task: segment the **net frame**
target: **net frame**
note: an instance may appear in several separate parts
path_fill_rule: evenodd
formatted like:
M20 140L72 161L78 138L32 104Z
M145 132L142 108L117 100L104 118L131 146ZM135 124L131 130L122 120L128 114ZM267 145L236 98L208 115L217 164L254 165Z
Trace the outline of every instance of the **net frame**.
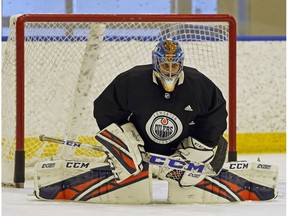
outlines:
M167 22L228 22L229 24L229 105L228 127L229 135L228 139L229 145L229 151L228 160L233 161L237 159L236 152L236 21L232 16L224 14L204 15L179 15L175 14L171 15L131 14L114 15L76 14L25 14L18 17L16 23L16 73L16 140L14 180L16 187L22 187L25 180L25 154L24 149L25 127L25 66L25 23L28 22L116 22Z

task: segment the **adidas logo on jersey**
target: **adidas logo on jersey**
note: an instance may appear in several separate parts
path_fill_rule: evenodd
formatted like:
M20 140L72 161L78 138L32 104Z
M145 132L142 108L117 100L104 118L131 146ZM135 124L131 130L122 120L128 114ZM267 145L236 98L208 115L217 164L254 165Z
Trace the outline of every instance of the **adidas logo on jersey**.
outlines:
M185 107L184 110L187 111L193 111L192 107L189 105Z
M192 121L188 124L191 125L195 125L195 123L196 122Z

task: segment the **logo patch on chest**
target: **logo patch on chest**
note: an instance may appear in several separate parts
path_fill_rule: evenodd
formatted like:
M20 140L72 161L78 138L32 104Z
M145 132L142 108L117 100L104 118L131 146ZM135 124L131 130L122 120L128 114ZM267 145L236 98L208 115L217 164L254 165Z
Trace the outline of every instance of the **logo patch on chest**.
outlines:
M169 112L165 111L157 111L151 116L146 125L146 131L150 139L159 144L166 144L171 142L179 137L183 130L183 127L181 122L177 116Z

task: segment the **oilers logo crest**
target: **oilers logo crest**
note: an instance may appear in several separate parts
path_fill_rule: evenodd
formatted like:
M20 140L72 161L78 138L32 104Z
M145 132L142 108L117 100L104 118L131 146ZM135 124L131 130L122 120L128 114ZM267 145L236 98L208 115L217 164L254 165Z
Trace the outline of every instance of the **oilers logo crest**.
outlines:
M146 131L151 140L159 144L166 144L178 138L182 132L183 128L182 124L178 117L175 115L169 112L165 111L157 111L151 116L146 125Z

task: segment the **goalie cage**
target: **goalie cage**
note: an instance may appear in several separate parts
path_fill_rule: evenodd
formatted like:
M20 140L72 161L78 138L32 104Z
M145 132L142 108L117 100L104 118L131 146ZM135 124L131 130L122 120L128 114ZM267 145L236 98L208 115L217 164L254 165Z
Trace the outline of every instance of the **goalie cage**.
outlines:
M8 41L4 46L5 50L2 68L3 89L2 100L2 183L12 183L17 187L23 187L25 178L29 178L28 168L34 166L35 162L51 159L64 159L88 161L103 160L104 154L99 152L69 148L47 142L40 142L37 137L43 133L55 137L64 138L97 145L94 136L98 129L92 114L92 102L116 75L136 65L151 63L151 52L157 42L170 37L180 42L185 53L185 65L197 68L216 83L222 91L229 107L228 129L225 133L229 143L229 160L236 160L236 23L233 17L229 15L115 15L69 14L26 14L11 17Z

